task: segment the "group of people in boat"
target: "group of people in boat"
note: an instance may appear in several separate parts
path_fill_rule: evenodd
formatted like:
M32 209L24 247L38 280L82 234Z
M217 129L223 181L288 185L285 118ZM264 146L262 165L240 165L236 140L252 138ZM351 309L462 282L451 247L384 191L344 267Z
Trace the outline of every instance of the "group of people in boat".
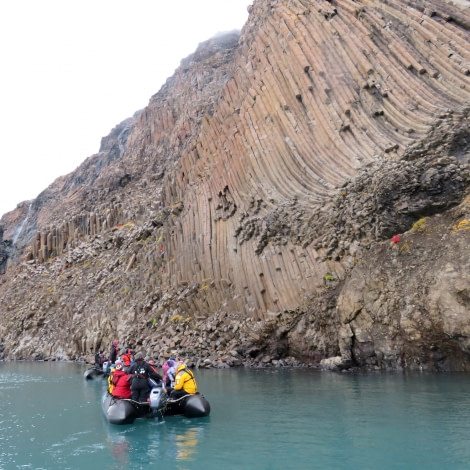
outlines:
M182 359L172 355L163 365L163 376L159 373L158 366L152 357L144 357L142 352L135 353L130 349L123 349L118 355L117 342L113 341L108 360L108 392L116 398L130 399L140 403L149 401L150 394L152 387L161 384L163 389L170 399L177 399L188 394L197 394L197 385L194 373L190 370Z

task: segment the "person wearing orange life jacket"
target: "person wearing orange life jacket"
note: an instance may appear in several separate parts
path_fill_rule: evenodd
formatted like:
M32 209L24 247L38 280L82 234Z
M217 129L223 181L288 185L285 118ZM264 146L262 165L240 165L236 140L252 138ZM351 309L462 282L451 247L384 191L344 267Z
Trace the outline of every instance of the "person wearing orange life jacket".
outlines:
M128 349L126 353L126 350L121 351L121 360L123 363L123 368L127 371L128 368L130 368L132 359L131 357L132 355L132 349Z
M150 365L152 369L155 373L159 374L158 368L157 364L156 364L154 359L150 356L149 355L146 359L146 362Z
M148 356L145 360L150 367L153 371L154 372L159 375L158 365L155 361L151 356ZM164 385L162 377L161 382L157 382L150 378L149 379L149 384L150 388L152 388L159 385L162 386Z
M184 362L180 360L177 365L174 387L169 397L173 399L179 398L187 394L197 394L197 384L193 372L188 368Z

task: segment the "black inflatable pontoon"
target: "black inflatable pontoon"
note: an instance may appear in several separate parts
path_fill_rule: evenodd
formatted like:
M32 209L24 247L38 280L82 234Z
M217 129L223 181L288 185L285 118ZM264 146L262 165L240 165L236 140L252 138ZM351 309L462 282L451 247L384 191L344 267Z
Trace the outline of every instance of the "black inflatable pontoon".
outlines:
M87 380L91 380L100 377L100 378L105 376L105 372L100 368L96 367L91 367L84 372L84 378Z
M186 395L178 399L174 400L167 398L161 387L155 387L151 389L150 397L150 401L145 403L139 403L129 399L122 399L114 397L108 393L103 396L102 403L102 409L105 416L109 423L114 424L130 424L139 418L156 418L160 419L165 416L182 415L188 418L204 417L210 415L210 405L203 395L199 393Z

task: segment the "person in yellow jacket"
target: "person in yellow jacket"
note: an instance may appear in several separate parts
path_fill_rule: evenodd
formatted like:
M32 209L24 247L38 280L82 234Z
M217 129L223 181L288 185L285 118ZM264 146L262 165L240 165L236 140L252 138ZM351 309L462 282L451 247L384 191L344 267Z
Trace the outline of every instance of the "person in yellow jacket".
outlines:
M197 384L193 373L186 365L183 361L179 361L176 371L174 387L169 397L173 399L179 398L187 394L193 394L197 393Z

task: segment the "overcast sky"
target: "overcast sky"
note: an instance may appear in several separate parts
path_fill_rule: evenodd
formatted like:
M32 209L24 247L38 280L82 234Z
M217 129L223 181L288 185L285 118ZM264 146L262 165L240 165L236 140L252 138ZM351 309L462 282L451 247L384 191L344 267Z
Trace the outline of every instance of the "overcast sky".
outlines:
M34 198L58 177L71 172L90 155L98 152L101 139L117 124L148 104L149 100L173 73L183 58L194 52L198 44L221 32L242 28L248 17L247 8L252 0L54 0L14 0L0 3L0 57L1 63L0 86L0 137L1 141L0 192L0 215L14 209L18 203Z

